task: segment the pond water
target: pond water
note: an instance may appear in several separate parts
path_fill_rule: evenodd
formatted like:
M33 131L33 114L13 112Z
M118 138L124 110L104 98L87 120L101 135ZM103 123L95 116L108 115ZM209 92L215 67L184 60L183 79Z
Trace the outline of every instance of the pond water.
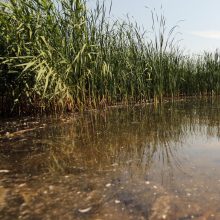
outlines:
M220 219L220 122L220 99L212 100L189 99L172 103L166 103L157 107L152 105L127 107L114 107L101 111L91 111L60 117L27 118L4 120L0 120L0 219L28 219L32 220L45 219L76 219L91 220L146 219L154 220L161 219L177 220L196 219Z

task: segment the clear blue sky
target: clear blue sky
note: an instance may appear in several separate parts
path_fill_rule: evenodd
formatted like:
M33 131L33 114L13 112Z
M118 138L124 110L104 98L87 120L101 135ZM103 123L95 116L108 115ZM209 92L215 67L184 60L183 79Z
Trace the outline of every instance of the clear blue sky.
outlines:
M217 48L220 48L220 0L112 0L112 16L119 18L125 18L126 14L133 17L140 25L144 25L146 28L150 27L152 23L150 17L150 10L145 8L145 5L151 9L155 8L158 13L161 12L160 8L162 4L163 9L163 13L167 20L167 27L170 28L177 24L179 20L185 20L179 23L178 31L181 32L181 36L179 35L179 39L183 39L180 44L182 48L185 48L185 50L193 53L197 53L201 52L205 50L211 51ZM105 0L106 4L110 2L110 0ZM97 0L88 0L94 2Z

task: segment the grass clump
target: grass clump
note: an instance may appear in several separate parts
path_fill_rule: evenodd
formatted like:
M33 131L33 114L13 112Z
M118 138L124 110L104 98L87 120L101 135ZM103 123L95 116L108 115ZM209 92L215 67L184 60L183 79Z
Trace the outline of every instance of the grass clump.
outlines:
M98 2L94 9L88 10L86 0L9 0L0 2L0 113L12 112L16 114L29 113L41 111L55 112L60 111L72 111L76 109L96 108L119 103L133 103L152 100L156 101L162 101L164 97L174 97L182 95L196 95L219 94L219 83L220 73L219 52L217 51L213 54L206 53L202 56L194 58L184 55L176 44L174 35L175 27L166 32L166 21L164 17L152 14L153 30L155 34L154 40L148 36L145 30L140 29L136 23L128 19L123 21L119 20L109 20L105 5Z

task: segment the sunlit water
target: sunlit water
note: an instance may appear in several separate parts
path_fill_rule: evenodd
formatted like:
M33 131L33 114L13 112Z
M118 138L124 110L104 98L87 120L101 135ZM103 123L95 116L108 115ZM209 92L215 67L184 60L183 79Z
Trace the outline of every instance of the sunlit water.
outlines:
M156 107L152 105L131 107L111 108L104 111L91 111L63 117L27 118L12 120L1 120L0 129L0 219L108 219L116 220L121 219L177 219L181 220L192 219L220 219L220 123L220 101L216 100L198 100L194 99L169 103Z

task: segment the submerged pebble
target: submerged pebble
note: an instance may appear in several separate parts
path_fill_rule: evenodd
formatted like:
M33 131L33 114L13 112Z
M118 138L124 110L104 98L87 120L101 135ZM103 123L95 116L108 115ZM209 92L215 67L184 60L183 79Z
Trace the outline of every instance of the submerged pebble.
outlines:
M11 171L7 170L0 170L0 173L9 173Z
M89 207L84 209L81 209L77 210L81 213L85 213L89 212L92 208L93 207Z
M55 187L52 185L50 185L49 188L49 190L52 190L50 191L54 190Z
M120 200L115 200L115 203L118 204L120 203Z

